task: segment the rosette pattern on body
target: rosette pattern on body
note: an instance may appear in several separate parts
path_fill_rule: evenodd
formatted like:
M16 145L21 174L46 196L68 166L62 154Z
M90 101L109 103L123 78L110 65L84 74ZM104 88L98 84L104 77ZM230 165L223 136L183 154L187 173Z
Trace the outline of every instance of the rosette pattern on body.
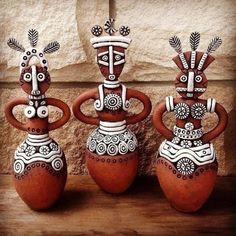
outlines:
M177 170L183 175L189 175L191 174L200 166L208 164L215 162L216 158L216 155L212 144L209 143L201 145L203 144L201 142L197 142L195 147L191 147L192 143L188 143L188 140L184 140L183 145L180 142L180 145L174 143L166 140L160 145L159 152L159 156L163 157L171 162L175 165Z
M29 134L27 139L18 147L15 153L14 160L14 170L16 174L21 174L27 166L29 164L34 163L32 162L42 161L51 164L52 168L56 171L60 171L63 167L63 162L62 158L64 154L60 147L58 145L54 140L50 138L48 134L39 135L35 135Z
M101 120L99 127L92 132L87 141L87 149L91 152L93 152L99 155L111 155L109 156L122 155L126 154L129 152L133 152L137 149L138 143L135 134L126 127L126 121L116 122L102 122Z

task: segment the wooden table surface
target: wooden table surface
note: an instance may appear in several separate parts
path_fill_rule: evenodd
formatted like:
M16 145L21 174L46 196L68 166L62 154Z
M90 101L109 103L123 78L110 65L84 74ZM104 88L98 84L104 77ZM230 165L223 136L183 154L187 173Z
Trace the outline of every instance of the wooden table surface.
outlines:
M0 175L0 235L70 235L114 235L118 236L123 235L193 235L236 235L236 177L218 177L217 183L214 191L210 199L198 213L192 214L188 214L180 213L171 208L160 189L159 185L154 177L138 178L127 192L121 195L114 195L105 193L96 186L89 176L69 176L64 194L61 200L51 210L42 212L35 212L29 209L20 199L14 189L11 176L7 175Z

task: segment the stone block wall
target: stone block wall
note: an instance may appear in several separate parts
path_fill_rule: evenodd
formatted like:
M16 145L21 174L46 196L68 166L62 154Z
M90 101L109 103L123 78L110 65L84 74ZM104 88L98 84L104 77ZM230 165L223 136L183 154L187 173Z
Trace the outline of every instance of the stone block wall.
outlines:
M90 28L96 24L103 25L109 15L116 18L116 26L127 25L131 28L130 37L133 41L127 51L126 58L127 62L120 79L128 87L132 87L146 93L151 99L153 106L164 99L167 95L177 96L173 82L178 71L175 65L171 60L175 53L169 45L168 38L176 33L181 39L184 50L189 50L189 36L191 32L198 31L202 34L199 50L205 51L211 38L217 35L222 38L223 44L213 56L217 59L205 72L209 81L209 88L202 98L213 97L225 107L229 115L229 124L225 132L214 141L219 163L219 175L236 175L236 114L235 110L236 90L236 70L235 66L236 50L236 6L233 0L224 1L218 0L194 0L190 1L158 0L116 0L112 1L104 0L70 0L66 1L52 0L33 1L29 0L18 1L14 0L1 0L0 5L0 131L1 136L0 149L1 154L0 165L0 174L11 172L11 161L17 146L28 134L17 130L7 123L4 116L4 104L8 101L19 96L26 96L18 85L20 53L12 50L5 45L9 37L16 37L26 48L29 43L27 39L27 33L29 28L36 28L39 33L39 46L43 47L53 40L58 40L62 46L58 52L48 56L52 84L47 94L48 97L59 98L64 101L71 107L73 101L79 94L88 89L97 86L103 79L94 60L95 51L90 44L91 33ZM58 142L64 150L67 158L69 174L88 174L85 164L84 154L87 135L96 127L83 124L72 116L68 123L61 129L51 132L51 136ZM151 122L152 114L144 121L130 127L137 135L140 146L140 156L139 175L155 175L155 155L159 145L163 139L154 129ZM218 118L214 115L207 115L203 122L207 130L213 128ZM50 120L54 120L60 116L59 110L50 107ZM19 120L24 120L23 107L18 106L14 112ZM174 116L167 114L164 119L169 127L173 126ZM92 101L83 107L85 113L94 113ZM134 99L131 112L138 112L141 107Z

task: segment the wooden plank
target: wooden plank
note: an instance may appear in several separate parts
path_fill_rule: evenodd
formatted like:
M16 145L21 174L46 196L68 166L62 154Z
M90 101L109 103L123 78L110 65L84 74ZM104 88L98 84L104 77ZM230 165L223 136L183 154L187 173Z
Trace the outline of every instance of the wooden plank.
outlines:
M114 195L105 193L96 186L89 176L69 176L63 197L53 209L42 212L35 212L29 209L20 199L15 191L12 183L11 176L5 175L1 175L0 190L0 235L119 235L198 235L202 234L213 235L236 235L236 209L235 204L236 188L236 177L219 177L214 191L211 197L202 210L194 214L188 214L180 213L172 209L163 195L155 177L137 178L135 182L127 192L121 195Z

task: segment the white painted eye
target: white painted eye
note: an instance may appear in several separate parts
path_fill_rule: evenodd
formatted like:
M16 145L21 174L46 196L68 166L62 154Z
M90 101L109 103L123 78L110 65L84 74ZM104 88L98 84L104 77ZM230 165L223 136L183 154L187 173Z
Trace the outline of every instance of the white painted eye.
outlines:
M181 83L182 82L186 82L187 80L187 76L186 75L182 75L180 78Z
M27 106L24 111L24 113L27 118L31 118L35 116L36 111L34 107L32 106Z
M104 61L108 61L108 57L109 56L105 55L103 56L102 57L103 62Z
M195 81L199 83L202 82L202 77L199 75L198 75L195 77Z
M121 56L120 55L116 55L115 58L116 62L117 61L121 60Z
M26 82L30 82L32 78L32 75L29 73L25 73L23 78Z
M46 118L48 115L48 110L47 106L42 106L37 109L37 113L38 117L42 118Z
M42 82L43 81L45 80L45 75L43 73L39 73L37 76L38 81Z

